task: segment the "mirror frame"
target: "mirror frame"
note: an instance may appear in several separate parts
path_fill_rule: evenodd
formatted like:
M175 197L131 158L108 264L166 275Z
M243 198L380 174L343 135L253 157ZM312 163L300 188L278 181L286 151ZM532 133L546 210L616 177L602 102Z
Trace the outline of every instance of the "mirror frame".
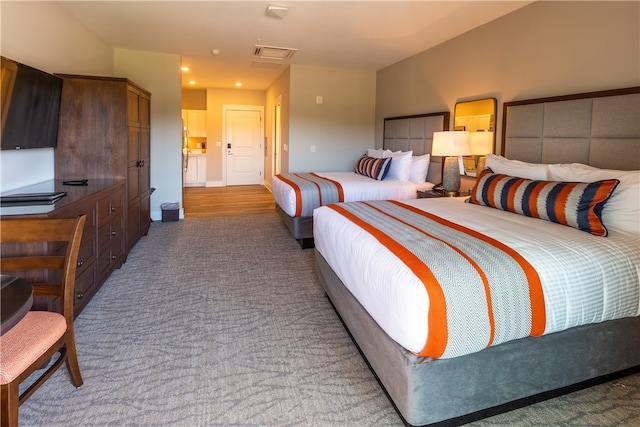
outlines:
M491 153L495 153L496 141L497 98L483 98L474 100L458 102L455 104L454 115L454 130L467 130L471 132L481 131L493 132L492 148ZM461 175L470 176L475 177L479 166L484 165L483 161L487 157L480 155L460 156L460 171Z

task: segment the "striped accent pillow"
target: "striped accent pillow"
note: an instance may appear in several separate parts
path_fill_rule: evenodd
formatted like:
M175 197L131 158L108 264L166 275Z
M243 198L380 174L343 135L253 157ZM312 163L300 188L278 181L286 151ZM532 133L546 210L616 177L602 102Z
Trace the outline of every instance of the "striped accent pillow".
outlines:
M603 180L590 183L572 182L560 182L532 180L500 174L494 174L491 169L486 169L480 174L471 194L470 203L487 206L531 217L538 218L565 225L599 236L606 236L608 232L601 219L601 214L605 204L620 181L616 179Z
M375 158L364 155L357 161L355 168L355 172L359 174L364 175L377 180L382 180L387 176L392 159L391 157L385 158Z

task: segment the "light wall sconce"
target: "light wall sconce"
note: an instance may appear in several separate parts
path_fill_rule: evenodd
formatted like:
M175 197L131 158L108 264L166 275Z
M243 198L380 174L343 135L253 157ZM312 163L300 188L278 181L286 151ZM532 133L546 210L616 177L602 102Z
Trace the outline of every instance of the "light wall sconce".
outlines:
M440 132L434 132L433 137L431 156L445 156L442 181L443 188L446 193L457 193L460 188L460 174L459 157L472 154L470 139L470 132L464 131L444 131Z

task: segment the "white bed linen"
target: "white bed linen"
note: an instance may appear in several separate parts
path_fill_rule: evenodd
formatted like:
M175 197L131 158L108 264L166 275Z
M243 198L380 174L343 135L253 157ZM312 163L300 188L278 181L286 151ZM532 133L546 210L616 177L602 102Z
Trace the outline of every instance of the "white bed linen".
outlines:
M599 237L565 226L486 207L462 203L460 199L441 198L410 200L406 203L463 225L505 243L520 253L538 272L542 284L546 308L546 334L584 324L600 322L616 318L640 315L640 241L622 233L611 232L608 237ZM315 247L350 291L389 336L405 348L418 354L424 346L428 335L427 315L429 308L428 296L423 284L400 260L365 231L331 209L322 206L314 211L314 233Z
M352 172L316 172L316 174L324 178L339 182L343 187L345 202L371 200L404 200L417 198L417 191L426 191L431 189L434 184L427 182L423 183L405 182L391 179L387 179L380 181ZM274 176L272 183L272 194L276 202L283 211L291 217L295 216L296 208L296 197L295 192L291 186Z

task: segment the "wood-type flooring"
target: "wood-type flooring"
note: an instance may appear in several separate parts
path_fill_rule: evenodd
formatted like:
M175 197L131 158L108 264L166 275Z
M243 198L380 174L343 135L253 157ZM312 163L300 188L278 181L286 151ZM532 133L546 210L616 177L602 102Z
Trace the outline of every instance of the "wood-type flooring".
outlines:
M275 202L270 192L262 185L250 185L246 186L210 187L186 187L183 196L184 218L208 217L249 214L271 212L275 212Z

